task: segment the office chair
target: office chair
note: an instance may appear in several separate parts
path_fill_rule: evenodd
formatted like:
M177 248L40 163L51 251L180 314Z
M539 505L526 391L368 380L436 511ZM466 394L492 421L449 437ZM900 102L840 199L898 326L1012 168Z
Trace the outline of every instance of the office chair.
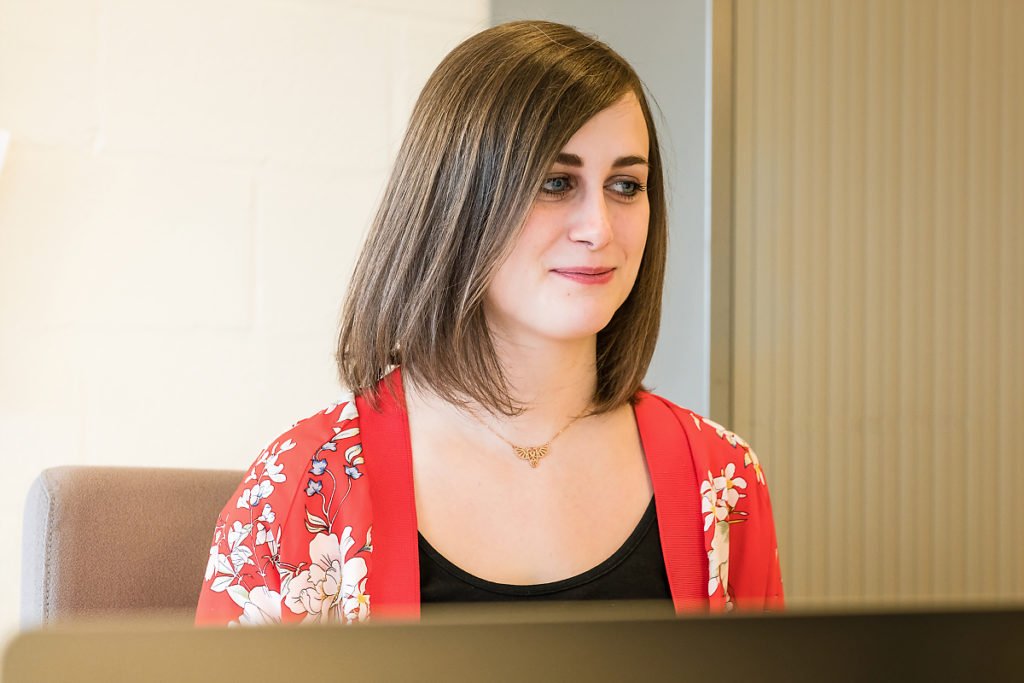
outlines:
M22 585L21 609L23 626L30 627L78 618L153 612L186 615L194 612L208 558L213 529L218 514L237 487L245 472L215 470L96 467L60 467L44 470L31 487L26 504L23 528Z

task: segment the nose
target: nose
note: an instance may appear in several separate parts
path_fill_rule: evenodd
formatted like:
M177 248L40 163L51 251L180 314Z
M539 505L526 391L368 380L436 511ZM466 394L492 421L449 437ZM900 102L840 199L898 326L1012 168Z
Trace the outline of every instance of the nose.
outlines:
M586 244L590 250L597 250L608 244L612 237L612 229L607 200L603 192L586 193L580 197L573 216L570 222L569 237L572 241Z

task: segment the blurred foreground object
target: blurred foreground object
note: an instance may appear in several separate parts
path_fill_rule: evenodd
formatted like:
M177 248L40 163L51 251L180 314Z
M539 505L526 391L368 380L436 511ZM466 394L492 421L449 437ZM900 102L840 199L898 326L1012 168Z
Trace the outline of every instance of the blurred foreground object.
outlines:
M24 517L22 568L22 624L26 627L77 618L159 611L194 613L209 547L209 531L225 501L230 497L243 473L235 471L101 467L61 467L44 470L29 490Z
M23 634L13 641L4 655L2 679L8 683L59 681L186 681L222 683L230 674L233 659L251 653L287 653L283 656L259 656L259 678L269 680L294 676L296 662L302 662L308 676L357 677L361 680L585 680L640 680L707 681L710 670L717 670L731 680L774 681L952 680L1015 680L1019 645L1024 634L1024 610L825 615L755 614L679 618L659 615L655 606L624 603L576 603L558 605L479 606L444 611L435 619L425 610L422 623L371 622L361 626L284 626L253 628L194 628L154 622L64 626Z

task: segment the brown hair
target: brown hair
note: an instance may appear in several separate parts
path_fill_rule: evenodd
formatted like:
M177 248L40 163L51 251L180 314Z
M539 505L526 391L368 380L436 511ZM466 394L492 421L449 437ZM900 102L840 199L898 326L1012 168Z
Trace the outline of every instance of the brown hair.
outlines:
M654 350L659 325L667 236L663 167L654 124L641 82L629 63L603 43L568 26L543 21L519 21L499 25L472 36L447 55L428 80L416 104L379 209L355 267L342 317L337 356L342 383L375 403L378 382L390 365L401 364L404 375L456 405L474 401L492 411L512 415L523 410L512 397L486 323L482 303L492 276L514 245L540 186L560 150L583 124L630 92L636 94L646 120L650 143L647 188L651 219L643 258L632 292L597 337L597 383L592 411L603 412L628 402L640 388Z

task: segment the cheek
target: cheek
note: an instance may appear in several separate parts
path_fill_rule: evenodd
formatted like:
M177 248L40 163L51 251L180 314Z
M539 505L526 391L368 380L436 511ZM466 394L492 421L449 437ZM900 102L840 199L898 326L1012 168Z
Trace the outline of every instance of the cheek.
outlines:
M642 220L631 221L620 240L620 244L625 257L628 270L628 289L626 296L634 288L646 247L649 230L647 219L645 215Z
M649 231L649 219L645 219L637 225L634 233L635 237L634 243L634 247L637 251L642 252L646 244Z
M630 261L638 263L642 257L646 245L649 229L649 210L630 217L625 223L620 242Z
M553 236L548 221L534 219L527 221L520 233L514 246L504 266L522 276L527 272L543 269L546 256L553 240Z
M500 264L495 272L485 297L485 301L498 308L506 308L513 302L519 301L524 286L529 280L532 272L537 269L539 258L533 249L525 229L505 261Z

